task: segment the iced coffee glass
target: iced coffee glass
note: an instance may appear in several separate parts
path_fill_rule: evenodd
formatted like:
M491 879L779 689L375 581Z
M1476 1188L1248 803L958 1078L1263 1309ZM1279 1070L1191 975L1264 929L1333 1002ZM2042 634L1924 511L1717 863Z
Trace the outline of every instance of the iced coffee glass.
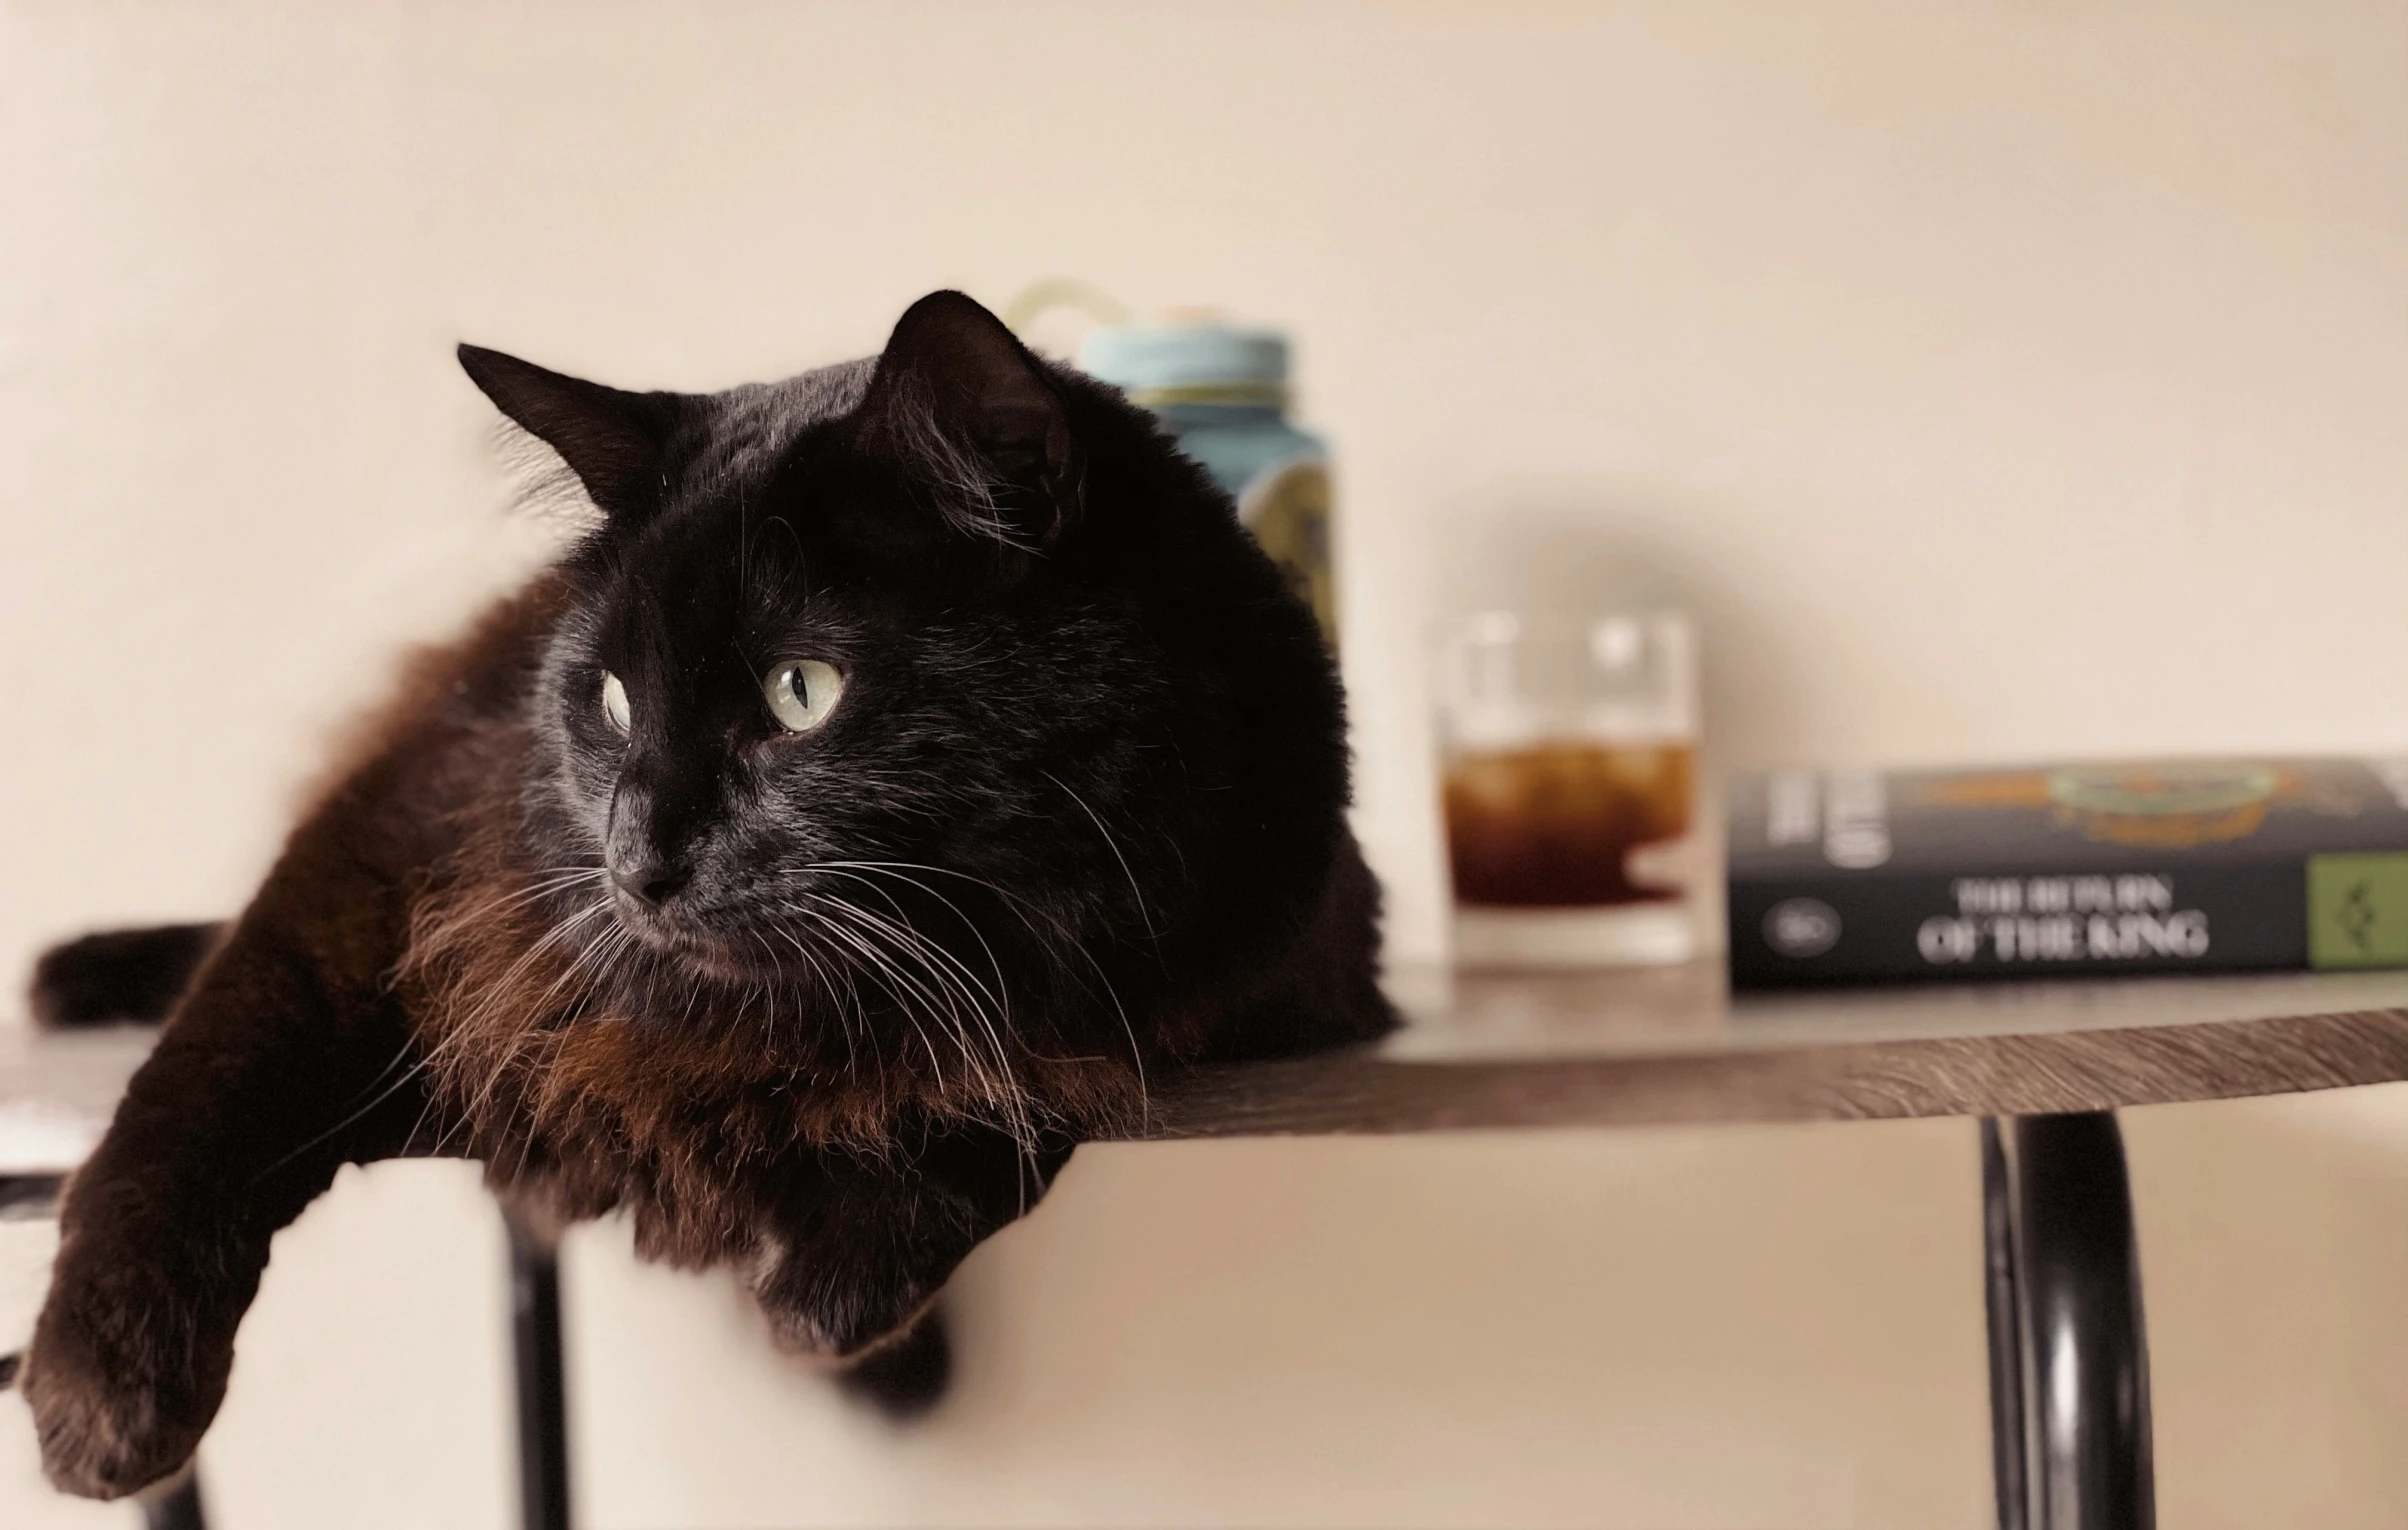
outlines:
M1453 890L1455 959L1465 966L1533 968L1678 962L1697 954L1695 819L1698 713L1694 643L1686 620L1670 613L1563 615L1491 612L1457 623L1443 638L1436 679L1445 823Z

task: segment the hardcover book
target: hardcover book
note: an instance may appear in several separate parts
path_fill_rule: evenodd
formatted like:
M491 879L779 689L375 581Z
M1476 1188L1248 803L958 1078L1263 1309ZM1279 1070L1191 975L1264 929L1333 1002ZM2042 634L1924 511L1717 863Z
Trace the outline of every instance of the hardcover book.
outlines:
M1782 772L1738 778L1730 792L1728 874L1731 979L1735 988L2114 973L2408 966L2408 759L2200 759L1932 772Z

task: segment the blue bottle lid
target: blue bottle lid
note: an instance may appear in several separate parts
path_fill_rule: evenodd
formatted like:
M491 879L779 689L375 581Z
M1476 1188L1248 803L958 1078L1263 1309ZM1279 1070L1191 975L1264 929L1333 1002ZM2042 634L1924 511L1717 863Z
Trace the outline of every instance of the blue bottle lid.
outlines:
M1289 344L1280 331L1212 321L1135 323L1097 327L1087 333L1078 352L1078 365L1092 376L1122 388L1135 403L1148 407L1182 403L1285 405L1289 374Z

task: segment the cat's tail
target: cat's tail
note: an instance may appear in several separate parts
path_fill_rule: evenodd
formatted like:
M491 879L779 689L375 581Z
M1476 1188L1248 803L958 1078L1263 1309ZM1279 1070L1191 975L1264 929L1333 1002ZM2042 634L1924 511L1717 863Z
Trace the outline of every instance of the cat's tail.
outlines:
M167 1018L226 928L221 923L197 923L102 931L52 946L37 960L28 992L33 1021L44 1028L67 1029L122 1023L158 1024Z

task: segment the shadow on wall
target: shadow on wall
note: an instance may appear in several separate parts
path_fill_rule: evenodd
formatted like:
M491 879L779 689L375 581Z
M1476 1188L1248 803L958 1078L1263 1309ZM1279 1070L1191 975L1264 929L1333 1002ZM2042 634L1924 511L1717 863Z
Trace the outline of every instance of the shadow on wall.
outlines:
M2315 1096L2150 1108L2123 1113L2134 1182L2152 1352L2161 1522L2170 1525L2372 1527L2408 1524L2408 1089L2391 1085Z
M881 1523L1697 1527L1977 1526L1987 1505L1977 1198L1970 1128L1945 1122L1857 1127L1212 1143L1084 1148L1043 1210L978 1255L955 1284L960 1389L927 1426L861 1444L888 1457ZM713 1518L747 1523L828 1485L792 1468L818 1426L796 1412L794 1445L685 1472L747 1481ZM593 1457L634 1480L640 1455L671 1444L654 1430L689 1399L660 1399L615 1423ZM669 1432L707 1448L707 1430L677 1421Z
M1439 1141L1266 1143L1091 1151L1059 1211L965 1281L968 1385L951 1428L995 1468L1074 1438L1177 1455L1260 1483L1259 1493L1210 1495L1215 1514L1260 1523L1297 1519L1294 1493L1315 1501L1312 1523L1979 1526L1989 1514L1973 1135L1967 1122ZM2390 1526L2408 1516L2408 1086L2322 1096L2128 1111L2155 1368L2160 1501L2167 1524Z
M731 1284L631 1266L621 1228L582 1237L570 1272L571 1378L585 1516L598 1527L666 1524L1631 1526L1631 1530L1979 1525L1987 1500L1973 1139L1962 1122L1862 1127L1211 1143L1084 1148L1040 1212L987 1245L954 1282L958 1390L926 1424L898 1432L836 1405L826 1382L773 1355Z

